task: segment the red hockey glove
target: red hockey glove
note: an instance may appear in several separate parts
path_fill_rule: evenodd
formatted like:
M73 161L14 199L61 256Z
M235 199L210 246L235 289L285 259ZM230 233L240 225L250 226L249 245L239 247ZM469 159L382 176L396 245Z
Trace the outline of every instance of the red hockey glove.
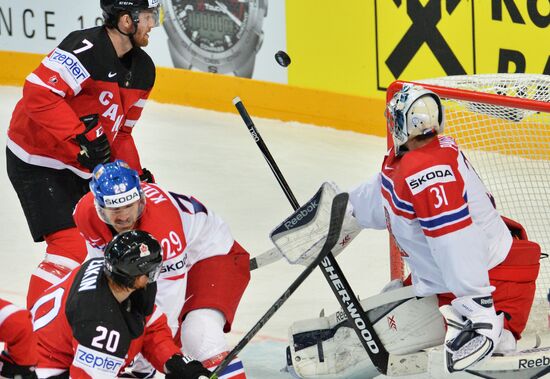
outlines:
M81 117L81 120L86 127L84 132L76 136L76 140L82 149L77 156L77 159L80 164L92 171L97 164L109 162L111 153L110 145L101 125L99 122L99 116L96 114Z

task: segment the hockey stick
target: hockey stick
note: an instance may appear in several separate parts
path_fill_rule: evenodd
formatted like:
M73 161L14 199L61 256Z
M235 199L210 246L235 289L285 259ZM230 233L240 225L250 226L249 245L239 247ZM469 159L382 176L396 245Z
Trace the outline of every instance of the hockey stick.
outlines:
M336 297L340 305L350 321L351 328L353 328L375 367L383 374L386 374L388 370L388 361L390 357L388 353L375 331L373 325L368 318L333 255L329 253L319 266ZM294 210L298 209L299 205L290 188L279 169L253 122L240 98L236 97L233 102L250 133L263 155L284 192L291 204Z
M277 261L281 259L282 255L278 252L277 248L272 248L250 259L250 272L261 267L268 265Z
M332 203L329 228L327 238L319 254L315 259L294 281L288 288L275 302L260 319L250 330L224 359L211 375L210 379L217 379L219 375L267 322L313 271L316 267L322 263L338 241L339 235L341 230L349 195L346 193L341 193L336 196Z

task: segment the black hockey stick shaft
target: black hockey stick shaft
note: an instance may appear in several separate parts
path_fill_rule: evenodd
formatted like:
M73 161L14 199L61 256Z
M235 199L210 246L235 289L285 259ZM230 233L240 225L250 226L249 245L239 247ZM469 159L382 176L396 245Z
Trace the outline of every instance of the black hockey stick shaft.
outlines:
M374 325L371 323L338 264L332 253L329 253L319 266L321 270L344 312L347 316L351 327L353 328L362 344L376 368L383 374L387 374L389 355L374 329ZM299 206L291 190L270 153L255 125L240 98L236 97L233 102L246 125L252 137L255 141L290 202L294 210L298 210Z
M311 264L307 266L304 270L266 312L260 319L240 341L224 359L212 374L210 379L216 379L219 375L250 341L306 279L321 262L337 243L344 218L349 195L346 193L341 193L335 197L332 204L329 228L327 238L319 254Z
M271 154L260 135L240 98L236 97L233 101L234 104L246 125L252 137L260 149L262 153L284 193L294 209L295 210L299 208L299 204Z

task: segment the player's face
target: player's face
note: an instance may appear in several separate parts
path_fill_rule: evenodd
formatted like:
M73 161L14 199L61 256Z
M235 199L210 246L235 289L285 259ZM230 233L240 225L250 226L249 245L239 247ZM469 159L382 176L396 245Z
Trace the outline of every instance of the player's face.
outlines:
M104 214L107 219L108 223L119 233L127 231L132 230L138 219L140 215L140 200L128 205L116 208L106 208L103 210Z
M149 279L147 275L142 275L135 278L134 287L134 289L138 290L139 289L146 288L147 284L149 283Z
M158 22L155 15L153 11L142 11L139 15L139 21L137 25L137 31L133 38L136 45L140 47L144 47L148 45L149 41L149 33L152 28L156 26Z

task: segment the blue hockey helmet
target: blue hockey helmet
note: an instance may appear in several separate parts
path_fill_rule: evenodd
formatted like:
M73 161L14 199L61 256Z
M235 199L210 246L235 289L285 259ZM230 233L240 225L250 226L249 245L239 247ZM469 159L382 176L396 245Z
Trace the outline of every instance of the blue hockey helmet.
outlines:
M109 225L110 221L105 215L104 209L111 209L123 207L139 201L140 203L138 218L141 214L145 205L145 197L141 185L138 173L134 170L130 168L128 164L121 160L117 160L113 162L95 166L89 186L95 200L96 208L101 219Z

